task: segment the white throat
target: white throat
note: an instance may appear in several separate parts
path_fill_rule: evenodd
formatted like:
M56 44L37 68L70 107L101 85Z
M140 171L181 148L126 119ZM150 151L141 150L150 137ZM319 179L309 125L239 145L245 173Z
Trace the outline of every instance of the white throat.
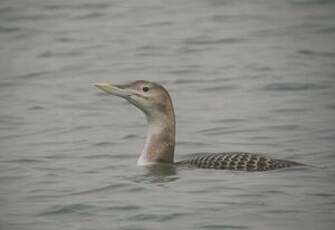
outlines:
M161 163L173 163L174 154L175 136L175 125L174 116L170 117L161 114L160 116L156 116L156 118L152 119L147 116L148 125L148 129L144 147L140 156L137 162L137 165L147 165Z
M143 150L142 151L140 156L137 161L137 165L147 165L154 164L154 162L151 162L150 159L149 154L149 150L151 143L151 141L155 135L159 135L163 130L164 129L162 125L163 124L159 124L153 123L155 124L149 124L146 138Z

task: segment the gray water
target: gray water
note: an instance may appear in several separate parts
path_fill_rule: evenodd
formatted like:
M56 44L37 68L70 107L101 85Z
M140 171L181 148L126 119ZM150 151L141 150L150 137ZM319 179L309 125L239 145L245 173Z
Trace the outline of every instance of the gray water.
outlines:
M328 0L188 0L100 1L58 0L1 0L0 8L0 229L48 230L53 229L323 229L335 229L335 2ZM177 124L177 143L175 159L179 160L194 152L240 151L266 153L276 158L295 160L309 166L256 173L165 167L144 168L135 165L145 139L146 123L142 113L124 101L98 91L92 84L103 81L121 82L143 79L162 83L170 92L174 102Z

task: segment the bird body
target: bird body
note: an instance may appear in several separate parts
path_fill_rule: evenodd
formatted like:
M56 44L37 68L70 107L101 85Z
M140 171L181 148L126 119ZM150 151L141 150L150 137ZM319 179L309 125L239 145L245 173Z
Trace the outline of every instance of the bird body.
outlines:
M296 162L284 160L274 159L271 158L262 154L251 153L237 152L226 152L222 153L209 153L193 154L189 159L175 163L178 165L184 165L197 167L201 168L216 169L241 170L239 171L264 171L282 168L288 167L296 165L303 165Z
M110 94L124 98L129 102L141 110L145 114L148 125L148 131L144 147L140 156L137 162L138 165L159 164L164 164L187 165L193 167L216 169L242 170L245 171L262 171L288 167L302 164L296 162L290 161L273 159L267 156L260 154L235 152L219 153L194 154L188 159L174 163L175 135L176 130L175 120L175 116L171 98L167 90L159 84L147 81L140 80L121 85L117 85L109 83L98 83L94 85L104 91Z

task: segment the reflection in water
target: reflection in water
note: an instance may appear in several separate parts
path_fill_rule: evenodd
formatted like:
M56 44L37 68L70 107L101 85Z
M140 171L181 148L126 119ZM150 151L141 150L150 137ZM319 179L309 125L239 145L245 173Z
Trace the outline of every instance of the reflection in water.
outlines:
M177 175L176 167L174 165L164 164L156 164L154 165L150 165L143 167L145 174L136 176L134 179L135 182L160 183L164 183L171 182L178 180L179 178Z

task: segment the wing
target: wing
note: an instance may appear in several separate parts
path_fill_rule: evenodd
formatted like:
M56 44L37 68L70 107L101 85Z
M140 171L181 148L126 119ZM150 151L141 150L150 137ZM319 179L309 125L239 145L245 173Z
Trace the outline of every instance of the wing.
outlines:
M218 169L238 170L243 171L263 171L277 169L286 167L290 167L296 165L302 165L302 164L291 161L273 159L267 156L259 154L238 152L231 152L227 153L211 153L193 154L189 159L175 163L178 165L187 165L201 168Z

